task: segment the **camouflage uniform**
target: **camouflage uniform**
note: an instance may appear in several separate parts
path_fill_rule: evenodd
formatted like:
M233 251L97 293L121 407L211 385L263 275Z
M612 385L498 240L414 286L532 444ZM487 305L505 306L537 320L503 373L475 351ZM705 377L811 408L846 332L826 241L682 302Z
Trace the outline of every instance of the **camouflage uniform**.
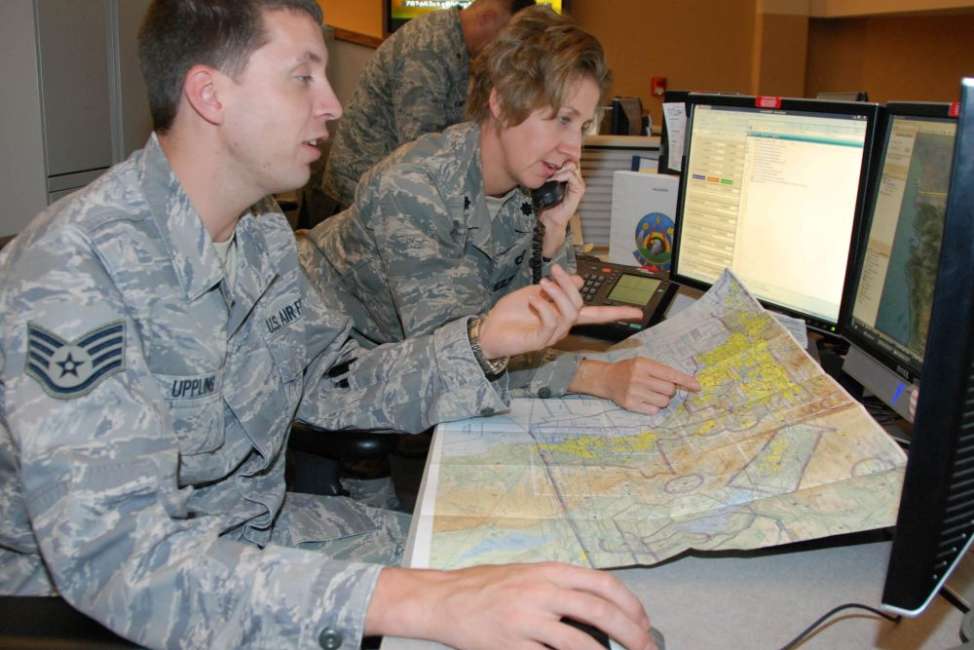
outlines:
M519 187L509 196L493 220L489 214L484 193L480 162L479 125L467 121L438 134L426 134L410 145L405 145L363 175L353 206L309 231L298 233L298 247L301 261L314 286L339 292L343 311L351 317L355 334L363 345L374 345L429 334L444 323L463 316L486 312L504 295L531 283L532 239L536 222L528 193ZM512 363L512 385L526 388L531 394L546 397L564 394L577 366L576 356L550 352L526 356ZM574 254L567 239L552 261L574 270Z
M448 325L431 336L368 351L347 340L348 322L323 295L309 290L287 222L269 200L255 205L235 226L239 263L230 288L210 239L153 135L146 147L79 193L52 206L0 254L0 576L0 594L60 594L75 607L132 640L150 647L223 648L317 647L320 636L331 647L358 648L366 610L380 567L360 560L396 561L408 518L343 499L285 493L284 450L292 417L332 428L392 428L419 431L437 422L506 408L506 382L487 382L471 352L464 320Z
M323 192L344 207L352 204L358 179L369 168L402 144L410 142L425 133L437 132L464 119L468 80L469 56L461 30L459 9L452 9L427 14L410 21L394 33L378 48L365 67L352 99L346 108L331 146L322 182Z

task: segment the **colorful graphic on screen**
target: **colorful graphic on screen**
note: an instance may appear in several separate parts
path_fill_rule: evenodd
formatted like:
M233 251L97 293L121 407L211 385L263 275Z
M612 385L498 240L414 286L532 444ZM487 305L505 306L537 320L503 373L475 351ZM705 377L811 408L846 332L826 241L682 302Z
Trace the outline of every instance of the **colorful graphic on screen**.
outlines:
M455 6L465 7L471 4L472 0L390 0L390 17L394 20L408 20L429 12L451 8ZM545 4L550 6L558 13L562 13L562 0L536 0L536 4Z
M635 235L636 250L632 252L637 264L653 272L669 271L671 263L674 231L674 222L663 213L651 212L642 217L636 226Z

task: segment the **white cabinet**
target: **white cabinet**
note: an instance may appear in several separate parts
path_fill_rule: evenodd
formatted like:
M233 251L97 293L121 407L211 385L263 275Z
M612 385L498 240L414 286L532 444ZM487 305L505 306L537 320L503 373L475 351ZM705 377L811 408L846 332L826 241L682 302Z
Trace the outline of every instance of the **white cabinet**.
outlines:
M0 87L4 88L0 110L0 196L4 197L0 218L0 236L16 233L49 203L88 183L144 143L151 129L145 88L138 70L136 34L149 0L3 0L0 4Z

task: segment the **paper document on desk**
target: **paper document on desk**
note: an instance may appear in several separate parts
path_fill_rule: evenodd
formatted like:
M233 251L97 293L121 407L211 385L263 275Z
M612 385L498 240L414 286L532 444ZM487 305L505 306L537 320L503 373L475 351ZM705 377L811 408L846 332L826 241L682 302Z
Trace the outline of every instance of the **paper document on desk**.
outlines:
M438 431L426 479L428 486L417 524L412 565L445 568L511 561L558 560L602 568L657 563L689 549L710 550L751 549L894 525L906 455L848 394L824 372L730 272L726 272L702 298L672 318L619 344L604 356L614 360L641 353L696 375L703 388L698 394L679 393L665 410L653 418L630 413L607 401L589 398L515 400L508 415L444 424Z
M687 117L685 102L665 102L662 107L667 133L667 165L670 171L680 172L682 168L682 159L684 151L684 143Z

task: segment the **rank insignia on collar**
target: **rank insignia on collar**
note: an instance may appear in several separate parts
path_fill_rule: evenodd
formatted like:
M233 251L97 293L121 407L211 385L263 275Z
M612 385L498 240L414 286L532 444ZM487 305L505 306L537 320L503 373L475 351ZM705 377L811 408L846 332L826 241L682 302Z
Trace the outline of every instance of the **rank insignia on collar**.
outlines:
M124 368L125 322L117 321L95 329L69 343L55 334L33 323L28 323L28 348L26 374L34 378L49 396L59 399L70 399L87 394L103 379Z
M528 202L523 202L521 205L521 210L524 215L530 215L533 213L533 209L532 205Z

